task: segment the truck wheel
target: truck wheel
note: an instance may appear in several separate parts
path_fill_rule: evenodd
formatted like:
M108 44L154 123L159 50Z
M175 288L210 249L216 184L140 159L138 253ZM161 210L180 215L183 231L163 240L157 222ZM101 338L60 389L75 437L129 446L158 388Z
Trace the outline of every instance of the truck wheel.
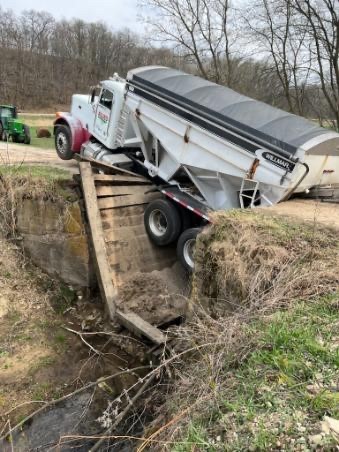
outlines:
M29 126L25 125L24 126L24 144L29 145L30 145L31 141L30 130Z
M146 209L144 215L144 222L146 231L149 237L156 245L161 246L169 245L170 244L177 240L181 230L181 218L178 210L174 204L169 201L162 199L151 202Z
M187 272L192 273L194 269L194 254L196 239L197 235L201 232L201 228L192 228L185 230L180 236L177 245L177 255L179 260Z
M60 125L56 127L55 138L55 146L58 156L63 160L69 160L73 158L73 152L71 149L71 132L68 126Z

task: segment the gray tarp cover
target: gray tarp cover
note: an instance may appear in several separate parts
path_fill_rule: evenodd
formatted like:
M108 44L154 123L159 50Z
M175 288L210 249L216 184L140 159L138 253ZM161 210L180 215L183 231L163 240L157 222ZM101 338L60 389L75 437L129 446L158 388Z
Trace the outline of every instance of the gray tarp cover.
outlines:
M141 88L149 89L152 93L178 104L202 115L207 119L213 118L224 127L239 133L258 142L270 144L288 153L295 153L298 147L313 138L329 132L305 119L242 95L226 87L215 84L196 76L190 75L174 69L158 67L146 67L131 71L132 75L128 81Z

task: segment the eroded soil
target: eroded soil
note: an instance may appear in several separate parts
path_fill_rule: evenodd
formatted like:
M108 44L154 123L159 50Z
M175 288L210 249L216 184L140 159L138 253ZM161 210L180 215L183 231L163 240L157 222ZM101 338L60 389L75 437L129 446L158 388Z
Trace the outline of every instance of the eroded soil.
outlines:
M133 367L139 357L136 345L128 351L128 338L121 338L124 346L119 346L119 339L115 343L110 335L86 336L86 332L113 332L115 327L107 322L101 304L84 300L83 296L67 287L60 286L58 282L52 280L30 264L21 254L19 249L7 240L0 238L0 419L1 423L0 431L10 422L12 426L36 409L45 401L49 401L69 393L89 382L95 381L102 376L115 374L119 369ZM111 394L116 395L135 381L135 375L115 379L110 386ZM96 395L101 396L101 402L93 409L99 416L106 407L107 392L97 388ZM92 348L83 342L79 335L70 332L66 328L82 333Z

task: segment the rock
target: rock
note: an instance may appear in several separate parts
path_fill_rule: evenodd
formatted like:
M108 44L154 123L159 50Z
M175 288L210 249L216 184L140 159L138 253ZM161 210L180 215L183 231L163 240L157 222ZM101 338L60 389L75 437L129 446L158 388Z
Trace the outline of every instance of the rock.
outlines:
M315 447L320 446L322 445L323 437L321 433L320 434L310 435L308 438L308 440L311 446Z
M51 134L49 130L45 128L40 128L36 130L37 139L38 138L51 138Z
M324 433L329 434L333 434L337 437L339 438L339 420L332 418L328 416L324 416L324 419L321 424L321 428Z

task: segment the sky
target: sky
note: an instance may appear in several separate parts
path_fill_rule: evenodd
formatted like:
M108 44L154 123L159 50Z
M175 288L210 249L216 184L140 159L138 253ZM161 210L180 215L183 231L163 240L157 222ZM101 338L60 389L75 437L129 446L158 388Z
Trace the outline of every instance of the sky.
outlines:
M117 30L127 27L134 31L142 31L143 27L142 23L138 19L138 10L137 6L138 0L55 0L51 1L41 0L0 0L0 5L5 9L11 9L18 13L24 10L31 9L42 11L46 11L50 13L57 19L67 19L78 18L88 22L102 21Z

